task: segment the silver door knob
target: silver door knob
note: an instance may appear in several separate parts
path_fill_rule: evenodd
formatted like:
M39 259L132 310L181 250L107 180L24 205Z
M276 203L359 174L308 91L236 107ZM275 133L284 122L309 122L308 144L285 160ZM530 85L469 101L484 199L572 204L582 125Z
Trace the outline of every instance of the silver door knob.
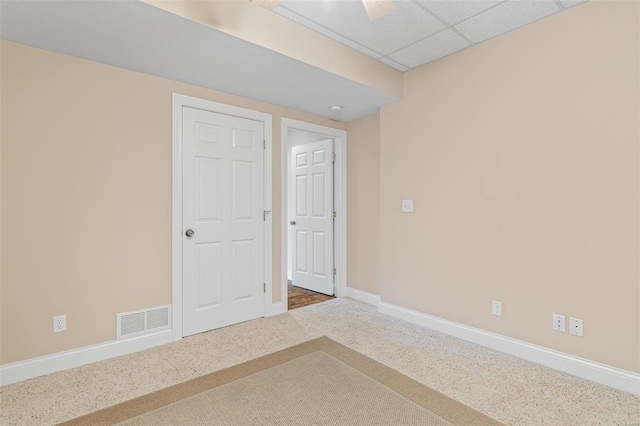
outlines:
M290 221L290 223L289 221L290 225L295 226L296 225L296 221Z
M187 229L185 233L185 235L189 238L190 238L196 233L191 229Z

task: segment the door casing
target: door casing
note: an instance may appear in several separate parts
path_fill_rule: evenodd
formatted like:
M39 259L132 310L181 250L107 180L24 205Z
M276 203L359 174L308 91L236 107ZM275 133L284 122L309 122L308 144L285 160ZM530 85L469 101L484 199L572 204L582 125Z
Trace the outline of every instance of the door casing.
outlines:
M183 264L182 241L183 237L182 220L183 193L182 186L183 171L182 160L182 135L183 107L188 107L259 121L264 124L265 151L264 156L264 210L269 213L265 214L264 229L264 265L265 291L265 317L279 313L277 307L274 308L272 301L272 170L272 115L206 100L173 93L172 98L172 305L172 340L180 340L183 336L182 307L183 273Z
M287 161L287 152L292 148L287 138L288 130L297 130L320 134L334 140L334 152L336 156L334 167L334 208L336 212L336 218L334 224L334 250L336 274L335 279L335 292L337 297L347 297L347 131L286 118L281 118L281 195L281 272L281 299L284 305L279 307L279 311L283 312L287 311L288 298L287 281L288 235L288 183L290 179Z

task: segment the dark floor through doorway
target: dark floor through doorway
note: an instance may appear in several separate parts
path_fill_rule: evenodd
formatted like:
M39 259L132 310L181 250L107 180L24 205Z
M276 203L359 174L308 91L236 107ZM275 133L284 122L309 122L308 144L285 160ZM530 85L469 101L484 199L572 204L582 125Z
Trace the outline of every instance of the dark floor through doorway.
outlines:
M288 308L289 310L327 301L336 297L334 296L329 296L324 294L318 293L298 287L293 286L291 279L288 282Z

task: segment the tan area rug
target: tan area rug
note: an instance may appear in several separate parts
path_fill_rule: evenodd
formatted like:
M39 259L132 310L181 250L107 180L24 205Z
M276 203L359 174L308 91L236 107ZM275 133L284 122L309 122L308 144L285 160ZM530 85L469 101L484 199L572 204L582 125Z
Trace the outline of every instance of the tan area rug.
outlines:
M216 372L62 423L64 425L89 425L110 424L135 425L356 425L499 425L500 423L408 377L326 337L323 337Z

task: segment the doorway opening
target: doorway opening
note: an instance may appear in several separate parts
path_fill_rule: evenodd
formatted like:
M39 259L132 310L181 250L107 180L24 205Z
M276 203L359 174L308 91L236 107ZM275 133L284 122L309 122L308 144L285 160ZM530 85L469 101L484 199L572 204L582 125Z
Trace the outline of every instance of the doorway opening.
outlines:
M345 131L283 118L282 127L282 138L283 226L282 231L283 251L282 255L283 265L282 299L288 310L344 296L346 284L346 136Z

